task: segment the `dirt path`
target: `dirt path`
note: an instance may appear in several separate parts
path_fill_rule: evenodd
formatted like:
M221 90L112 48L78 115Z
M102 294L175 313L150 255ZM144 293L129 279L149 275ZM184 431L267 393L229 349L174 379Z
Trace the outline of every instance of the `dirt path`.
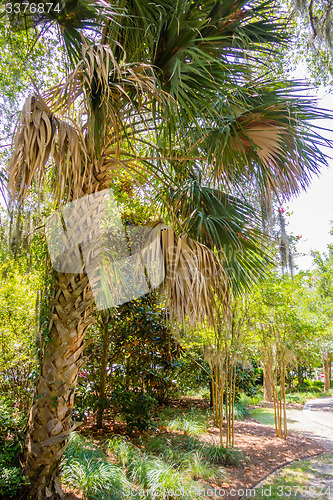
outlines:
M316 499L329 500L333 499L333 398L326 398L324 399L312 400L305 405L303 410L287 410L288 424L289 429L301 433L307 437L315 440L320 443L326 451L324 454L303 460L298 461L287 467L282 468L257 485L256 489L257 491L256 498L285 498L290 496L296 499Z

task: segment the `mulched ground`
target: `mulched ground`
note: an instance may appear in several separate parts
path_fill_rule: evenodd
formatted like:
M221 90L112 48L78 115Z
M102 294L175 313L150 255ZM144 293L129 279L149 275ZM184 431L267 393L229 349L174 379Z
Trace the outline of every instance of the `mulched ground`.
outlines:
M233 498L238 499L242 494L241 490L239 495L234 495L234 490L250 489L267 476L281 466L300 458L316 455L324 452L323 446L318 445L316 441L308 439L297 433L290 433L285 440L277 438L275 434L275 430L265 424L260 424L249 418L242 422L235 422L235 446L244 452L248 460L248 464L242 468L231 467L227 468L228 477L227 481L229 485L225 483L222 485L225 490L224 498ZM213 429L211 433L217 441L219 435L218 429Z
M225 480L210 484L210 488L219 492L215 498L230 498L237 499L241 498L244 490L253 488L259 482L278 468L288 463L301 458L317 455L324 452L324 448L315 441L307 438L298 433L290 432L286 440L277 438L274 429L268 425L260 424L250 418L244 421L235 423L235 446L244 452L249 463L242 467L227 467ZM97 430L90 419L82 428L81 432L94 438L98 441L100 437L106 437L114 433L120 434L125 432L125 425L107 419L104 431ZM208 407L208 403L191 398L183 398L179 400L173 400L172 405L186 409L192 406ZM201 437L202 440L219 443L219 429L214 427ZM72 493L66 495L66 500L75 500L81 497ZM133 434L134 443L137 436Z

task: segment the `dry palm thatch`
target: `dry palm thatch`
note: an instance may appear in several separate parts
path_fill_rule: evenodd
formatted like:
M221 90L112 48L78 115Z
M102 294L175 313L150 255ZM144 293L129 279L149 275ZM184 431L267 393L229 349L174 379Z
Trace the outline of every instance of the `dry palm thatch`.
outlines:
M89 152L95 155L100 148L100 144L113 138L112 142L118 147L121 140L121 128L124 124L124 118L128 127L130 121L125 109L128 104L135 106L136 111L139 115L143 124L146 120L146 104L153 97L156 102L168 101L169 96L158 87L152 66L143 63L129 64L125 62L119 64L116 59L111 48L107 45L84 45L83 50L83 56L81 60L63 83L49 90L46 98L55 110L64 112L70 110L76 102L83 103L86 108L89 122L87 127L91 130L86 139Z
M161 230L161 241L164 263L166 271L166 282L168 302L171 320L189 321L191 324L200 323L207 319L209 324L215 324L215 313L217 309L217 302L226 305L228 301L228 288L226 271L212 250L208 249L205 245L197 242L186 235L180 237L170 228Z
M126 64L118 65L109 46L85 46L82 59L64 83L51 89L44 98L39 95L29 97L24 106L15 139L14 152L9 165L10 177L9 186L12 193L16 193L21 201L35 178L40 190L45 178L46 170L45 166L49 159L54 163L51 173L51 188L59 203L76 199L87 194L94 192L93 176L101 182L98 191L105 188L110 169L124 168L119 162L123 152L120 148L121 140L129 137L127 131L131 123L126 107L129 103L135 105L136 112L132 119L137 119L138 113L143 124L148 120L146 104L153 95L155 100L167 99L167 95L154 86L154 73L151 67L145 64ZM74 115L88 116L88 121L80 127L74 119L69 117L71 110Z
M241 165L248 164L247 168L243 169L243 174L251 183L253 175L253 169L251 162L262 165L265 178L265 193L268 198L274 193L293 193L298 191L299 187L299 182L304 174L298 158L294 139L290 133L289 126L285 126L281 124L271 123L268 120L261 122L254 114L249 121L239 121L231 134L225 144L223 154L226 154L228 146L234 156L231 161L237 162ZM217 175L221 175L228 183L230 181L235 182L232 171L225 170L225 167L221 161L216 172ZM281 158L285 158L285 165L281 164Z
M60 202L64 197L73 198L78 196L85 179L87 171L87 157L84 139L80 130L74 122L70 123L57 118L41 96L37 95L28 98L25 103L14 145L14 152L9 164L9 188L12 194L16 193L19 200L24 199L35 178L40 189L45 179L46 171L45 166L51 156L54 163L52 171L52 187Z
M280 192L284 193L293 192L297 192L299 188L298 184L303 175L303 171L295 151L295 144L287 129L277 125L271 125L263 123L252 127L247 130L246 134L249 140L242 143L246 147L251 145L255 150L261 163L265 166L268 178L267 187L268 185L268 192ZM283 156L283 142L288 143L290 155L289 156L288 168L282 170L280 164L281 156ZM246 142L250 143L247 146Z

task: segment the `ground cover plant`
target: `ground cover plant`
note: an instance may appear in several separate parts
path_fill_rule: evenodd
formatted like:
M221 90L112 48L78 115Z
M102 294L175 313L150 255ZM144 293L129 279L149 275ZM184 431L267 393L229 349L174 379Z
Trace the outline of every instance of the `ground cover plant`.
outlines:
M7 401L3 398L0 398L0 498L7 498L16 497L20 490L25 483L19 459L24 445L24 438L23 427L24 421L18 411Z
M200 490L212 482L221 481L227 477L226 467L245 464L246 460L244 455L235 448L221 448L218 443L202 441L199 437L211 427L211 412L190 409L186 413L179 408L162 410L155 419L160 432L141 435L122 435L116 434L107 439L99 439L98 445L87 437L74 433L71 438L62 465L62 479L70 488L80 491L86 499L95 498L117 499L131 490L131 498L148 499L156 497L172 499L200 498ZM167 492L174 491L174 495Z

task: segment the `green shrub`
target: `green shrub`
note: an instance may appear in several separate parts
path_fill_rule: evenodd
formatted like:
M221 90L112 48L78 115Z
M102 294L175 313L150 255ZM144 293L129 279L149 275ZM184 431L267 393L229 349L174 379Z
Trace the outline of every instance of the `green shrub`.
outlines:
M301 386L309 388L310 387L313 385L313 381L309 379L304 379L302 384L299 384L299 388Z
M261 377L260 370L251 364L245 367L244 368L241 364L237 364L236 369L236 376L235 389L236 393L235 396L237 401L242 393L244 393L248 396L253 397L257 394L259 387L257 385Z
M23 449L24 437L22 429L23 425L23 421L15 413L12 403L4 399L0 399L0 496L6 498L14 497L19 491L21 486L25 484L25 480L22 475L19 459Z
M258 391L258 392L255 396L251 397L248 396L243 393L240 396L238 403L243 403L246 407L250 405L252 406L256 406L263 402L263 395L262 391Z
M8 498L16 496L24 483L24 478L22 477L22 473L19 467L15 466L7 466L5 462L0 462L0 497L4 498Z
M286 394L286 402L288 403L292 403L305 404L307 400L316 398L316 394L314 390L313 392L301 392L289 394ZM313 388L309 389L312 391Z
M152 419L152 411L158 401L143 391L133 390L127 390L122 386L114 390L112 396L112 400L120 406L128 427L129 433L136 429L140 432L155 428L156 427Z

